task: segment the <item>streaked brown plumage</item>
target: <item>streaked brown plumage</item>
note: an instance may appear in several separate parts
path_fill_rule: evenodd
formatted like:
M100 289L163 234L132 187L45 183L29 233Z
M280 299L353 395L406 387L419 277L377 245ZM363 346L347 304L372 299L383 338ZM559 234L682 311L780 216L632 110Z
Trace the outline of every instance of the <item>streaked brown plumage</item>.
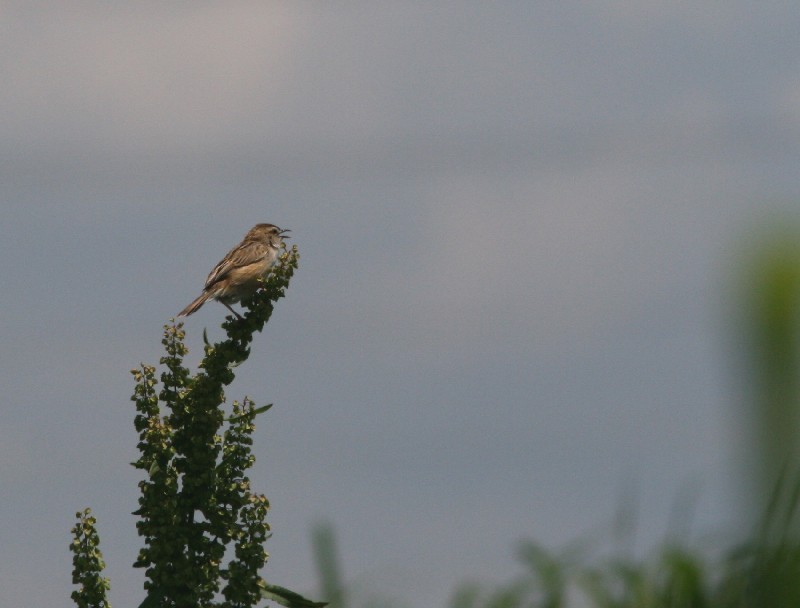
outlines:
M177 316L188 316L197 311L207 300L212 299L219 301L238 317L242 317L229 305L237 302L257 289L259 279L268 273L276 258L287 230L283 230L271 224L261 223L253 227L239 244L228 252L209 274L204 286L203 293L182 310Z

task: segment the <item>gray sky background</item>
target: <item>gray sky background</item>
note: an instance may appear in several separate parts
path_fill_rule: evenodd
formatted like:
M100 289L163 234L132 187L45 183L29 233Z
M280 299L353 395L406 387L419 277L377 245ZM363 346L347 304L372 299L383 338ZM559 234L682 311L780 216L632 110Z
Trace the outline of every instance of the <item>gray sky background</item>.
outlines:
M347 579L415 607L444 606L455 584L469 578L500 582L515 572L514 542L528 536L553 546L608 527L622 498L633 495L639 510L637 537L645 549L665 536L681 489L696 486L695 527L703 533L731 522L736 426L724 320L725 279L738 243L770 211L795 207L800 189L800 6L788 3L619 1L418 3L0 2L0 243L3 258L0 439L3 497L0 501L0 596L8 606L67 606L71 592L69 534L75 511L88 505L96 511L115 606L138 606L143 578L130 567L140 545L131 514L137 501L131 367L159 359L161 325L198 294L208 271L253 223L265 221L291 228L302 255L299 273L227 395L276 405L257 427L254 485L272 500L269 580L315 595L316 582L309 542L310 525L324 519L335 525ZM197 363L204 326L216 337L226 309L211 303L187 321L191 363Z

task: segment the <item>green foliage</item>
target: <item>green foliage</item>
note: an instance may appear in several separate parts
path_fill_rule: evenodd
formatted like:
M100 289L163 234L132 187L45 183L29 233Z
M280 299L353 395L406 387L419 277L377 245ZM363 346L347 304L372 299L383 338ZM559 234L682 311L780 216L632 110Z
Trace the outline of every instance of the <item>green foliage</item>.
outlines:
M519 554L527 571L510 582L491 589L469 583L458 588L451 603L454 608L564 608L572 605L600 608L797 608L800 602L800 224L782 219L757 236L736 269L740 288L734 299L737 307L735 323L737 344L745 347L737 354L743 373L751 443L742 445L743 477L749 484L750 513L761 514L745 542L726 548L718 555L668 542L648 558L595 557L584 549L553 552L527 541Z
M270 585L262 583L259 585L261 597L274 601L288 608L323 608L328 605L326 602L313 602L288 589L275 585Z
M594 608L795 608L800 605L800 540L795 532L800 522L800 474L793 476L785 475L779 480L761 520L746 541L713 553L709 551L667 541L648 557L621 556L611 552L600 553L588 542L572 543L560 550L550 550L532 541L521 542L518 554L524 572L509 581L495 586L466 583L457 588L450 602L451 608L567 608L571 606Z
M69 546L73 554L73 569L72 576L73 584L78 585L78 589L72 592L71 597L79 608L112 608L106 597L106 593L110 588L109 580L101 575L105 565L102 554L99 548L99 538L95 527L96 519L91 514L91 510L87 508L83 511L76 513L77 523L72 530L73 540Z
M326 604L310 602L290 591L267 583L259 574L269 557L263 546L271 533L266 518L270 505L265 495L253 492L247 472L256 462L251 450L256 415L269 409L270 405L258 407L248 398L234 402L226 415L224 388L234 380L234 369L248 358L253 335L261 331L273 312L273 304L282 297L298 262L296 246L281 256L278 264L254 295L241 302L246 311L242 318L228 316L222 325L228 339L212 345L206 340L199 372L193 375L183 362L187 352L182 323L165 325L162 342L166 354L159 360L164 369L157 380L155 367L143 364L132 372L136 384L132 398L138 411L133 422L139 435L139 457L132 465L146 474L140 487L137 530L144 543L133 566L145 569L147 595L141 608L238 608L254 606L266 598L291 608L318 607Z
M362 608L391 608L407 605L399 603L395 598L388 598L381 593L369 592L363 589L354 589L345 585L341 570L336 543L336 539L333 527L328 523L323 522L316 525L312 531L312 540L314 560L316 565L320 583L321 595L329 601L330 608L344 608L358 606Z
M786 537L775 543L760 536L742 545L732 548L716 559L705 556L702 551L666 544L649 559L627 559L614 556L599 559L587 553L551 552L529 541L523 544L521 556L527 571L509 582L492 587L469 583L459 585L450 603L453 608L563 608L571 606L593 608L787 608L800 606L800 544Z
M739 317L735 319L737 337L745 347L740 354L745 383L740 387L746 395L750 445L747 453L753 487L751 494L756 512L762 512L765 506L762 499L769 495L784 470L800 469L800 224L785 218L766 228L747 252L747 259L737 270L739 289L735 299L738 303Z
M320 523L312 531L313 552L318 573L321 583L321 588L323 596L329 599L331 608L343 608L346 604L344 585L339 567L339 560L337 554L335 537L332 526L326 523Z

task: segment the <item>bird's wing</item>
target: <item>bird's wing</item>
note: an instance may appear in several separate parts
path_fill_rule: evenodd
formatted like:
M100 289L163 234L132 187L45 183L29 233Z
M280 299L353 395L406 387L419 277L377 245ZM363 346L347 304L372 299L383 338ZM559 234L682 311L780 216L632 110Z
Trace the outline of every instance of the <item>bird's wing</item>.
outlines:
M268 254L268 246L262 242L256 241L249 241L239 245L230 251L228 253L209 274L205 284L205 290L217 282L225 278L232 270L255 263L263 259Z

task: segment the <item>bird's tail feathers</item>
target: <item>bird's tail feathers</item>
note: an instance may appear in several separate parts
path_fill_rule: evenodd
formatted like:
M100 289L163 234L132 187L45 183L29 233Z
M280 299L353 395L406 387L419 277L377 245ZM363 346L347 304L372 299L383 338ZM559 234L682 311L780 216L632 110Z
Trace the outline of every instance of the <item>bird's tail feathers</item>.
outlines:
M178 313L177 317L187 316L191 315L199 309L212 295L208 292L204 292L187 306L180 312Z

